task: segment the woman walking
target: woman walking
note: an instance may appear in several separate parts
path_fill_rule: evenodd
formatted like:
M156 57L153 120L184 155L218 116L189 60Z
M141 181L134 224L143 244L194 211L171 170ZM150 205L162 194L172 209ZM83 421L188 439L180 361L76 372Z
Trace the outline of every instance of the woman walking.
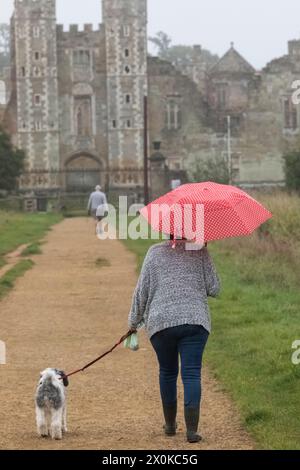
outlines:
M188 250L185 241L177 241L176 248L172 248L173 242L167 241L153 246L147 253L133 298L131 310L129 316L129 327L134 332L140 324L144 324L146 331L158 358L160 391L165 421L165 435L172 436L176 434L177 394L177 381L179 370L179 356L181 364L181 375L184 387L184 412L188 442L193 443L201 441L201 436L197 433L199 420L201 395L201 369L203 352L211 329L210 314L207 300L208 296L216 297L220 290L220 282L215 268L206 246L200 250Z

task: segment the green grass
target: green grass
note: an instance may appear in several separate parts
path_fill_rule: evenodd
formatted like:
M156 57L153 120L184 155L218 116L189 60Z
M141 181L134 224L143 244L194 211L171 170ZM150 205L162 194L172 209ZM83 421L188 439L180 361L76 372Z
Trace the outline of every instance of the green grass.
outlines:
M33 255L38 255L42 253L41 246L41 242L36 242L29 245L22 251L21 256L26 257Z
M69 209L71 210L64 210L63 212L63 216L66 218L86 217L88 217L87 211L85 210L73 210Z
M42 248L41 250L42 242L34 242L36 243L32 243L25 248L26 249L22 251L21 256L28 257L28 256L37 255L41 255L42 253Z
M266 267L265 278L262 277L264 259L247 258L247 273L240 253L229 252L226 243L219 243L211 250L222 281L222 294L219 299L210 302L213 320L213 331L207 350L207 358L215 373L238 405L246 427L252 433L260 447L268 449L300 449L300 434L299 423L300 401L299 387L300 379L300 367L292 365L291 358L293 341L300 338L300 292L295 283L288 286L281 282L281 276L277 277L274 272L267 276L269 260L265 260ZM278 261L273 263L273 269L280 271L282 265ZM249 270L253 274L249 280ZM290 273L291 279L294 273Z
M14 286L16 279L17 279L22 276L25 272L31 268L34 264L31 260L21 260L10 270L2 277L0 279L0 299L2 299Z
M300 247L298 242L299 234L285 242L285 228L280 226L280 210L276 211L276 205L273 200L275 218L267 225L272 238L264 239L255 234L251 237L217 242L208 245L222 282L222 293L219 298L209 300L212 316L213 328L206 352L206 360L218 380L237 405L244 425L254 438L258 448L269 449L300 449L300 366L294 366L291 361L293 341L300 338ZM126 240L125 245L137 255L138 270L140 269L144 256L152 242L148 240ZM295 212L288 215L298 224L299 218L298 210L299 200L294 201ZM286 207L281 207L287 218ZM285 222L292 227L292 220Z
M46 233L50 229L52 225L62 220L62 216L54 213L44 214L29 214L13 212L0 211L0 267L5 265L5 255L24 244L30 244L23 252L21 256L28 256L41 253L40 240ZM34 263L30 260L21 260L9 271L0 279L0 299L9 292L14 285L14 281L25 273Z
M7 212L0 211L0 259L4 255L12 251L22 244L33 244L37 242L42 238L52 225L62 220L62 216L60 214L52 213L38 213L30 214Z

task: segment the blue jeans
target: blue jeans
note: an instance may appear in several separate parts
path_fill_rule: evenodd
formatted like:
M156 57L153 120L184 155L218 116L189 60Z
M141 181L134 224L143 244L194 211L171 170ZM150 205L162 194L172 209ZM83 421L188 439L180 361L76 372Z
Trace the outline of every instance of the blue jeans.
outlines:
M177 401L177 381L179 369L179 355L181 362L181 375L184 387L184 403L185 407L199 407L201 399L201 376L202 358L204 350L209 334L202 326L192 325L184 325L176 327L168 328L152 336L151 341L153 347L157 355L160 368L159 378L161 397L164 404L171 405Z

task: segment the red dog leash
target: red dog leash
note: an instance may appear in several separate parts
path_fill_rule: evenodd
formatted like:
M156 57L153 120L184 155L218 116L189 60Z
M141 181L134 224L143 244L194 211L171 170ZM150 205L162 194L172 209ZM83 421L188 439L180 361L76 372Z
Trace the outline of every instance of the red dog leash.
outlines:
M130 330L127 334L122 337L111 349L101 355L94 360L89 363L82 368L78 369L74 371L64 375L64 377L62 377L62 379L67 378L80 372L84 372L85 370L93 365L97 362L99 361L107 355L111 353L124 341L130 336L134 333Z

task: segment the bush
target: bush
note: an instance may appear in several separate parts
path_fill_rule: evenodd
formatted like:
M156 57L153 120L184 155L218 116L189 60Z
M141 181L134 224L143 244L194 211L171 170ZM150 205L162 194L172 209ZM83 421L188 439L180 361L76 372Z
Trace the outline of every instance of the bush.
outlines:
M17 184L17 178L21 175L24 165L25 154L22 150L14 148L12 144L9 135L3 131L0 127L0 189L3 190L10 191L16 188Z
M286 184L287 188L294 190L300 190L300 152L292 152L284 156Z
M229 184L230 179L229 174L228 165L224 158L218 157L214 157L210 157L212 158L199 160L195 162L194 168L191 175L194 182L199 182L212 181L216 183L223 184Z

